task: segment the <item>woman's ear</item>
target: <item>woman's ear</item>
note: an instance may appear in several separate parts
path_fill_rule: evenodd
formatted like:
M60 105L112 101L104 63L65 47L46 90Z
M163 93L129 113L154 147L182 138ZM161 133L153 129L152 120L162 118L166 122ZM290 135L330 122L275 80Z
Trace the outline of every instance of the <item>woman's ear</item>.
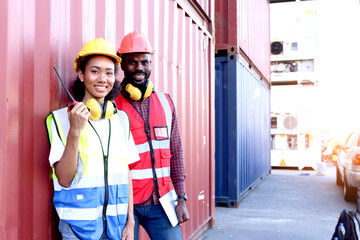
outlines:
M79 68L78 72L78 76L81 82L84 82L84 74L83 73Z

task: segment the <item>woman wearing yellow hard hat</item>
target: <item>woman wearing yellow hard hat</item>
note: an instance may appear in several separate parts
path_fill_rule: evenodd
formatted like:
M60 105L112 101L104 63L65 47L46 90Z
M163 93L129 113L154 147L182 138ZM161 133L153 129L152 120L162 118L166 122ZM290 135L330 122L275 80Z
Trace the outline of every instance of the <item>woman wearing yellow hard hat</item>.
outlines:
M60 219L59 229L64 239L134 239L133 196L128 164L138 161L139 157L129 127L129 120L127 114L122 111L117 111L113 99L117 96L119 89L119 82L115 78L118 65L121 61L112 46L101 38L90 41L85 44L75 59L74 66L78 76L72 89L76 100L72 108L64 108L54 111L47 117L46 122L51 148L49 158L50 164L53 169L54 197L53 202Z

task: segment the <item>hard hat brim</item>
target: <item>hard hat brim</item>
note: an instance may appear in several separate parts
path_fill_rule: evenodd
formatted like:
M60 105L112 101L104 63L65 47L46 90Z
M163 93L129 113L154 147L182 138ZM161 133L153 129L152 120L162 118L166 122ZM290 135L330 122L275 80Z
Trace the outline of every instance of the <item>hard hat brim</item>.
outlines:
M77 56L74 62L74 68L77 72L79 65L79 61L81 58L85 58L85 57L94 55L101 56L105 56L109 57L114 60L114 61L117 66L120 65L121 61L122 61L121 57L120 57L116 55L102 53L92 52L92 53L80 55Z

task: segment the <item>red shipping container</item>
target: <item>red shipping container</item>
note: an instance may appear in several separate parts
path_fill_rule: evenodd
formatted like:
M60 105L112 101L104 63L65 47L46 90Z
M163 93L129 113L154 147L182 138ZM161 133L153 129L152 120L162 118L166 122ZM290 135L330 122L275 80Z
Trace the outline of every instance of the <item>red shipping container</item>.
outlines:
M254 72L261 80L265 81L268 86L270 86L270 13L268 0L223 0L221 1L215 1L215 30L216 40L215 49L216 53L225 56L228 54L238 54L247 62Z
M3 59L3 75L1 79L0 108L3 113L0 126L0 239L57 239L57 216L51 203L53 194L53 190L48 160L49 146L44 123L45 118L50 111L64 106L70 101L59 83L52 66L56 66L68 87L77 76L73 68L74 58L84 43L94 38L102 37L117 47L124 35L135 30L147 34L155 50L152 60L152 79L156 90L168 92L172 96L178 114L183 142L187 173L186 187L189 198L187 204L191 219L182 228L183 239L194 239L213 224L215 214L214 165L214 101L214 38L212 30L214 6L214 0L166 0L162 1L150 0L119 1L99 0L94 1L46 0L2 0L0 4L0 52ZM140 239L148 239L142 231ZM117 77L122 80L122 73Z

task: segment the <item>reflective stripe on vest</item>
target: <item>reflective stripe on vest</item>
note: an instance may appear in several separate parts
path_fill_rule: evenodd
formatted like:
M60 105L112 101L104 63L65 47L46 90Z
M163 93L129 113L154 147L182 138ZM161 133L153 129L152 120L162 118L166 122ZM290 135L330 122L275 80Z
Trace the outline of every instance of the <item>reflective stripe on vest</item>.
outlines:
M152 142L153 149L168 149L170 145L170 140L165 140L159 141L154 140L150 141ZM139 154L142 153L150 151L150 147L147 141L146 143L137 145L136 147Z
M172 113L171 108L167 99L164 93L160 92L157 92L157 96L158 96L161 103L164 109L165 113L167 126L169 131L169 137L171 133L172 117ZM170 148L170 144L169 147L167 148Z
M57 211L59 218L67 222L81 239L99 239L103 231L103 222L101 218L103 214L103 206L105 197L103 157L99 138L88 122L80 136L78 165L77 169L77 173L69 188L65 188L61 186L56 178L53 178L54 188L54 205ZM122 231L126 223L128 206L129 191L127 159L122 157L128 144L129 136L129 122L128 117L125 112L118 111L118 114L113 116L108 123L111 125L111 139L109 143L108 174L109 196L109 200L106 211L108 229L107 234L112 239L121 239ZM51 136L57 134L51 131L51 121L55 123L57 133L61 140L66 146L66 140L69 129L68 111L64 108L53 112L46 120L47 128L49 132L49 141L52 141Z
M153 177L152 169L146 169L142 170L132 170L131 172L131 176L133 180L138 180L150 178L152 179ZM157 177L157 178L166 177L170 176L170 167L164 167L166 168L155 169Z
M154 167L160 195L161 197L169 191L170 181L170 160L171 156L170 149L170 140L172 120L172 104L166 95L161 92L155 92L150 95L149 112L149 122L150 132L146 133L144 128L145 124L143 120L137 111L123 95L120 95L116 100L117 107L121 110L126 111L129 115L132 134L141 160L140 161L130 165L131 173L133 182L134 204L138 204L147 200L150 196L153 190L153 186L154 172L152 167ZM155 160L155 166L152 166L151 156L154 156ZM151 139L149 139L147 134L150 134ZM159 135L157 135L156 128L158 131Z

